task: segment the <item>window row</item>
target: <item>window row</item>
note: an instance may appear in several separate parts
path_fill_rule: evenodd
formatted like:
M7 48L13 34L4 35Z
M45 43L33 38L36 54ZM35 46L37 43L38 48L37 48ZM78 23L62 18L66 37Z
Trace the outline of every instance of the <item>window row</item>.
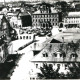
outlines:
M20 39L31 39L31 36L20 36Z
M36 18L47 17L58 17L58 14L51 14L53 15L49 14L48 15L44 14L46 15L32 15L32 18Z
M37 22L48 21L58 21L58 18L54 19L33 19L32 22Z
M42 24L34 23L33 26L42 26L44 25ZM58 26L58 23L51 23L52 26ZM50 25L46 25L46 24L43 26L47 26L46 27Z
M64 64L59 63L61 64L57 63L52 63L46 64L48 63L44 63L41 65L46 65L51 66L54 68L55 66L58 67L62 66L66 68L67 67L69 67L67 66L72 64L66 64L62 63ZM39 64L37 63L35 64L36 68L40 68L42 66Z
M80 21L76 20L78 21L69 21L65 20L65 23L79 23Z

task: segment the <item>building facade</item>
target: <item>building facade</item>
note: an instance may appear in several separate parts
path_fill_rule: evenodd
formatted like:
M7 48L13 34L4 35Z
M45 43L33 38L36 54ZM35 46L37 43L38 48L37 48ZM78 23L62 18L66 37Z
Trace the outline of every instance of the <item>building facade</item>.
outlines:
M59 15L57 11L55 10L54 9L54 8L44 4L37 10L39 11L34 12L32 15L32 26L38 28L38 27L43 28L47 28L45 29L52 27L58 27L59 25Z
M80 26L80 12L70 12L69 11L68 16L67 15L64 19L64 27L70 28L74 27L77 28L75 27L79 28Z

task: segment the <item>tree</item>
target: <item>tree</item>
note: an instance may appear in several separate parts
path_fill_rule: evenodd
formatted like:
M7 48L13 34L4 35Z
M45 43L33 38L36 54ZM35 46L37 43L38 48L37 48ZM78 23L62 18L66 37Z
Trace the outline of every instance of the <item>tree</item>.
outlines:
M69 67L69 69L71 73L71 77L70 78L76 79L80 79L80 63L72 63L72 65L73 66Z
M50 65L44 64L43 67L40 68L40 69L42 73L38 73L38 77L42 79L42 78L49 79L55 79L59 78L59 72L58 74L59 68L56 68L58 69L54 71L52 67L52 65Z
M66 12L68 4L66 3L68 2L63 1L59 1L55 3L55 6L59 11Z
M79 42L78 40L75 44L72 40L69 44L68 42L68 48L69 48L74 52L76 52L79 48Z
M60 73L59 72L60 66L57 67L57 70L53 70L53 69L52 65L50 65L44 64L43 67L40 68L41 72L42 73L38 73L38 78L43 79L80 79L80 62L78 63L69 63L73 65L71 67L68 63L68 67L70 72L67 72L67 74L62 73L64 72Z

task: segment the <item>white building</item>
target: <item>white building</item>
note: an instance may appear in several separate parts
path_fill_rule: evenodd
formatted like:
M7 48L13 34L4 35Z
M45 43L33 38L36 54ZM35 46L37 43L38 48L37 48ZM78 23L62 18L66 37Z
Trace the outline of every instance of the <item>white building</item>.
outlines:
M68 66L71 66L73 62L75 62L76 60L76 62L80 60L79 58L80 56L79 54L75 54L75 53L71 51L71 52L66 53L66 45L68 44L64 44L63 50L61 52L60 50L60 46L63 44L59 43L51 43L49 44L47 43L46 47L39 53L32 58L31 61L33 64L33 68L31 70L31 76L30 74L31 77L29 78L33 78L31 79L36 78L37 78L37 73L41 73L40 66L41 68L44 64L51 65L52 65L54 70L55 70L59 67L60 67L59 72L60 73L68 74L66 73L69 72L70 72ZM69 61L70 64L68 64Z
M69 11L68 16L67 15L64 19L64 26L70 28L74 27L78 27L79 29L80 25L80 12L70 12Z

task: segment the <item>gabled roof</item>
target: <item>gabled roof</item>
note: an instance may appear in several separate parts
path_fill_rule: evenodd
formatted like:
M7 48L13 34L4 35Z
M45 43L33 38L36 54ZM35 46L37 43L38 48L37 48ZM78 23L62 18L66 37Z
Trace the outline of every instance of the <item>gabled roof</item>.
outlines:
M62 58L56 58L54 55L54 53L59 54L57 52L61 50L59 50L60 44L61 43L54 43L54 44L47 44L47 46L38 54L31 59L31 62L76 62L74 61L79 62L80 62L80 54L78 52L77 55L79 57L75 58L71 58L71 56L73 53L73 51L72 50L66 50L66 45L68 44L64 44L63 49L66 55L66 57ZM43 54L46 53L48 54L48 57L43 57ZM52 45L51 50L50 47L51 45ZM67 51L67 53L65 52ZM60 51L60 53L61 53L61 52Z

